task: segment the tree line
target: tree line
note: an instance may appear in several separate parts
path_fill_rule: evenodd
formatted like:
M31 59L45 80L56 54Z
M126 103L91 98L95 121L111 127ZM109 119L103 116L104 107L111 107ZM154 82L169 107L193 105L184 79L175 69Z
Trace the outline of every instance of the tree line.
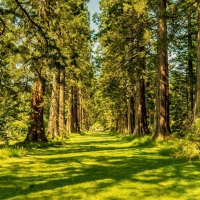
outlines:
M172 133L177 133L182 136L196 119L200 118L200 31L200 5L199 0L139 0L113 0L109 1L103 0L99 1L101 12L94 15L93 20L99 25L99 31L95 34L90 28L90 16L87 6L88 0L50 0L29 1L23 0L1 0L0 5L0 97L0 126L12 134L26 134L24 142L39 141L47 141L48 137L64 136L68 133L79 132L95 128L137 135L151 134L154 139L168 139ZM95 51L93 47L94 43L98 46Z
M199 38L200 24L199 19L199 1L189 0L184 1L180 0L143 0L139 1L127 0L126 1L116 0L111 1L101 0L100 5L101 13L94 16L94 19L99 27L99 32L96 36L96 40L99 44L97 51L99 59L94 61L98 67L99 61L101 64L101 73L99 77L99 91L98 95L101 105L99 111L100 115L100 119L108 129L115 131L138 135L152 134L152 138L168 139L173 132L183 136L199 116L199 108L200 104L199 91L200 78L199 71L199 61L200 57Z
M90 17L88 12L86 0L76 1L72 0L68 1L47 0L35 1L4 0L0 2L1 42L1 82L0 86L1 106L0 110L1 114L1 126L11 132L28 132L24 142L37 141L47 141L47 135L53 137L83 130L88 130L92 122L90 109L92 109L92 90L93 68L90 62L91 42L91 32L89 24Z

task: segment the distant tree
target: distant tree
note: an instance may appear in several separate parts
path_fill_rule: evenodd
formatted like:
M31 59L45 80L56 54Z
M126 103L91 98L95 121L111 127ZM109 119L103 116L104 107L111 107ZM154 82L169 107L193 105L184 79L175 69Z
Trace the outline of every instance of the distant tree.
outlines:
M100 25L99 40L102 46L102 54L101 52L102 60L102 68L100 78L100 84L104 78L107 85L103 87L103 93L109 97L110 103L117 106L110 106L110 112L112 116L107 117L108 119L113 119L112 126L114 125L114 129L118 131L132 134L141 135L149 133L147 122L145 91L145 61L146 51L144 47L148 45L149 39L147 36L148 24L149 19L148 16L149 12L148 1L144 0L139 2L135 1L127 1L123 3L116 1L109 3L103 0L100 3L102 11L99 17L101 23ZM107 111L104 115L108 115Z
M90 45L91 33L89 25L89 18L88 11L86 5L87 1L83 0L80 2L69 2L68 5L71 9L68 14L70 17L66 24L68 29L66 38L68 42L67 46L68 50L68 57L66 73L66 80L67 112L67 125L66 123L67 132L71 133L84 131L84 130L89 128L89 115L88 111L90 110L88 102L92 101L91 96L91 84L93 77L93 71L92 66L90 63L90 57L91 49Z
M194 116L194 120L198 119L199 117L200 119L200 1L198 0L197 2L197 6L198 20L197 18L198 26L198 31L197 48L197 59L196 76L196 92L195 101Z
M66 131L65 114L65 99L66 101L65 92L65 69L61 68L60 71L60 75L59 79L60 77L59 84L59 119L58 117L59 121L59 133L64 134Z
M59 135L59 78L60 80L59 73L59 69L58 67L54 67L53 70L52 91L50 103L49 119L48 124L48 128L47 133L53 137L55 137Z

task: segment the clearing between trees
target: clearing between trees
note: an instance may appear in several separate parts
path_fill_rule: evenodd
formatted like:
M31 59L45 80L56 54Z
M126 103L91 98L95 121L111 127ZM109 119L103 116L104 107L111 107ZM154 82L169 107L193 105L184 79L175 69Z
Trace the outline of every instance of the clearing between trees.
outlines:
M195 200L199 199L200 193L200 165L199 161L188 162L187 160L173 158L170 152L173 142L162 142L154 144L146 137L128 140L117 135L113 135L103 132L92 132L84 134L71 134L70 139L65 142L56 142L52 146L45 148L37 147L25 150L26 154L19 157L9 157L5 159L1 159L0 170L0 199L14 200L35 199L44 199L91 200L152 200L173 200L177 199L182 200ZM5 150L3 147L0 151L1 156Z

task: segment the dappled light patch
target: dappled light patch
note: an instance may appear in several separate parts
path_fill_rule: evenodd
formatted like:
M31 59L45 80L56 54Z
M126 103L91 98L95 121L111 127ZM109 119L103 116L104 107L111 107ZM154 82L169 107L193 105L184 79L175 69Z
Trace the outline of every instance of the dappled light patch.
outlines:
M172 200L177 199L182 200L195 199L197 200L200 194L199 186L200 182L199 178L200 174L199 170L200 164L198 161L188 162L185 160L176 159L168 153L163 154L159 151L166 148L168 144L167 142L160 143L150 148L146 145L141 146L137 144L133 145L133 141L124 141L117 137L102 132L98 133L94 132L83 135L75 134L69 139L65 145L52 146L47 148L43 148L29 149L26 156L6 159L1 161L0 193L2 199L18 200L29 199L67 199L73 199L118 200L137 199L148 200ZM142 139L143 142L148 139Z

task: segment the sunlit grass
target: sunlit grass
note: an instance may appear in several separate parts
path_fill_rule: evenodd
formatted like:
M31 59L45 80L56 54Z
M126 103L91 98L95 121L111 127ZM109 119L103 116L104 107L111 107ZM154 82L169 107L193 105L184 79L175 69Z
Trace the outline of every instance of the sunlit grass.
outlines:
M35 146L26 150L26 154L15 157L11 156L1 160L0 167L0 199L19 200L29 199L72 200L156 200L195 200L199 199L200 193L200 171L200 164L198 160L190 162L182 159L174 159L172 152L176 146L173 141L156 143L152 143L148 137L140 138L127 139L101 132L96 133L88 133L84 135L72 134L69 140L42 148L39 146Z
M26 149L22 148L14 148L5 146L4 148L0 148L0 159L7 159L13 157L21 157L25 155L26 155L27 152Z

